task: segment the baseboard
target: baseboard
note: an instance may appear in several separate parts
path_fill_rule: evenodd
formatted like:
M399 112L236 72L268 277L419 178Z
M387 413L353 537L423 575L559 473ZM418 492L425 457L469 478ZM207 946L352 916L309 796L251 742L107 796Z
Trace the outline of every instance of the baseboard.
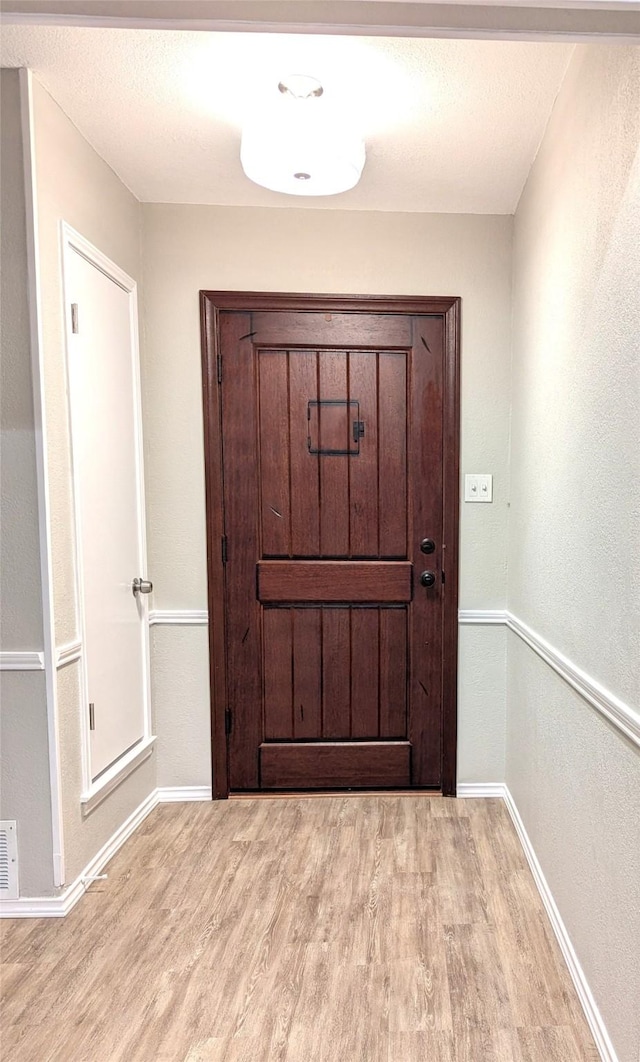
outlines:
M616 1053L570 938L569 934L558 909L516 805L508 787L503 785L504 799L515 828L553 930L561 950L601 1058L603 1062L618 1062Z
M206 801L212 798L211 786L190 786L188 787L161 787L154 790L115 832L70 886L63 890L59 895L51 897L25 897L14 900L0 900L0 918L13 918L32 917L36 918L63 917L68 914L84 894L89 883L88 879L100 873L105 866L134 832L153 809L160 803L190 801Z
M161 787L156 790L159 803L172 802L210 801L212 798L212 790L211 786L189 786L187 787Z
M569 934L558 909L508 785L498 782L482 783L458 783L457 798L475 798L498 797L504 800L515 828L554 933L556 937L601 1058L603 1062L617 1062L617 1056L571 941Z
M90 878L100 873L104 867L112 858L158 803L158 793L155 789L122 824L84 869L74 882L55 897L32 898L26 897L10 901L0 901L0 918L14 918L31 917L42 918L66 916L86 892Z
M482 782L478 783L458 783L456 793L457 798L485 798L490 797L505 798L506 788L505 783L493 782Z

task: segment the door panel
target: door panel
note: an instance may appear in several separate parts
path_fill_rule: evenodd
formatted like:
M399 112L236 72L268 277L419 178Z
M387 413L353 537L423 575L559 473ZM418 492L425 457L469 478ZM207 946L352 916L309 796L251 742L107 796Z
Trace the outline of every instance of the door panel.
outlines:
M362 788L364 777L368 788L407 788L411 782L411 751L408 742L346 743L325 742L300 744L264 744L260 749L262 789L306 789L313 778L313 788Z
M378 502L379 524L379 556L402 557L407 555L407 521L408 509L407 486L407 460L406 355L393 353L378 357Z
M349 463L351 512L351 548L353 556L371 557L380 556L379 537L379 491L378 394L378 356L362 352L350 352L349 363L350 393L358 396L359 408L359 418L365 425L367 445L362 445L357 460Z
M323 687L322 683L323 661L323 642L322 611L316 608L290 609L292 624L292 685L293 691L292 708L293 728L291 737L295 740L309 740L323 736ZM265 706L269 704L265 697Z
M269 557L405 557L407 553L407 382L406 353L393 351L278 350L270 349L257 351L259 386L260 487L263 555Z
M147 573L142 533L143 517L140 493L141 471L137 437L139 413L137 387L137 351L132 333L131 294L71 246L65 256L65 297L78 306L78 330L69 335L68 350L69 389L74 468L75 501L78 520L78 550L84 635L83 653L88 701L94 704L95 728L90 731L90 775L92 781L144 737L147 688L146 615L145 599L133 597L132 580Z
M318 466L320 481L320 556L349 556L349 470L350 458L339 455L349 452L348 420L350 407L347 368L347 355L341 351L326 350L318 353L318 384L315 401L324 403L316 407L319 422L317 455L308 455ZM331 405L332 401L343 405Z
M381 609L379 616L379 642L378 647L379 669L379 736L393 738L407 737L406 693L408 664L407 610Z
M267 740L407 738L407 683L408 615L406 608L333 607L265 608L263 618L264 733Z
M260 359L259 386L260 392L260 482L262 506L262 529L263 553L277 557L290 555L291 549L290 473L289 466L289 389L287 357L274 352L262 352Z
M410 602L412 595L412 565L404 562L387 562L313 561L301 560L297 561L262 561L257 563L257 596L262 603L315 601L334 602L354 601L361 602Z
M309 470L308 440L309 436L308 405L309 397L317 392L318 357L316 351L296 351L295 357L289 360L289 473L291 494L296 499L291 515L291 555L299 557L307 555L314 557L320 556L320 464Z
M293 614L291 610L269 609L263 613L263 664L264 686L264 734L267 739L293 739L293 703L292 699L293 685Z
M223 440L224 528L227 541L226 586L226 689L231 724L228 739L229 781L231 789L398 786L440 786L442 779L443 745L443 518L445 314L220 310L217 322L222 369L220 416ZM428 536L437 544L434 554L422 555L419 543ZM434 572L434 585L427 589L418 578L425 568Z
M377 737L380 733L380 610L371 608L357 608L351 610L351 701L358 706L358 710L353 713L351 721L351 737L357 739Z
M316 313L293 311L258 311L251 313L251 328L260 346L290 349L297 347L308 348L316 344L310 342L310 324L315 338L326 349L352 350L365 349L376 349L383 332L385 347L403 349L412 345L412 316L393 313L340 312Z

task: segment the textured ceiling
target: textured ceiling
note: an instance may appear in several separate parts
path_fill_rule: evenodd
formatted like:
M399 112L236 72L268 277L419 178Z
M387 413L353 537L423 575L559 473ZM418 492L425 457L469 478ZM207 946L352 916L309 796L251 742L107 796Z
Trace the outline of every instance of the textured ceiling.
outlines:
M572 51L572 45L483 41L209 33L7 25L2 30L2 66L29 66L81 131L141 201L156 202L440 212L511 213L515 209ZM290 197L268 192L247 181L238 162L242 118L291 72L311 73L324 83L326 100L337 100L357 118L366 142L368 159L360 184L352 191L324 199Z

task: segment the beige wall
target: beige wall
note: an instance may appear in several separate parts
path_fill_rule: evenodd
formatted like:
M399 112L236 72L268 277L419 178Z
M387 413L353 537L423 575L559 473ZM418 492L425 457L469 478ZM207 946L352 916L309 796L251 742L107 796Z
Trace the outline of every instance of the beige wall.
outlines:
M0 234L1 283L0 288L0 480L2 501L0 511L0 650L4 652L43 652L43 639L37 482L29 322L26 213L21 116L21 89L18 70L0 71L0 190L2 223ZM52 890L53 883L45 672L0 671L0 819L16 819L21 889L31 895Z
M140 204L90 146L39 83L34 80L33 109L41 286L41 305L45 382L53 569L53 590L56 646L73 641L78 637L74 551L71 468L65 371L65 356L60 254L60 221L65 220L136 280L141 278L140 230ZM66 882L71 882L134 809L155 788L155 758L146 761L116 789L89 816L83 817L80 805L82 783L80 713L86 709L80 698L80 666L73 662L57 672Z
M640 695L640 174L640 48L578 47L520 204L515 220L514 329L509 608L569 659L638 711ZM507 779L621 1061L637 1062L640 1050L640 779L638 751L511 634L509 648Z
M155 609L206 609L205 521L198 291L203 288L462 296L462 469L494 473L494 504L462 507L461 607L470 608L504 608L506 588L507 481L510 350L510 287L512 218L503 216L421 215L382 213L144 205L144 335L143 376L150 574L155 582ZM166 628L154 630L154 697L160 746L158 752L159 784L202 784L210 782L206 641L201 628ZM460 780L496 780L503 772L506 640L502 630L466 628L461 639ZM482 683L474 680L483 661Z

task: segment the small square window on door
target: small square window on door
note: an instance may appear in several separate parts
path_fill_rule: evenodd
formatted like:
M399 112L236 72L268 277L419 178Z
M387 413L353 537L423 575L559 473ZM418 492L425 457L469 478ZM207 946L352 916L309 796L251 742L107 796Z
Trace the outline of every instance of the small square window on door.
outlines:
M307 405L308 434L307 439L308 450L311 455L326 456L358 456L360 452L360 440L365 436L365 425L361 419L359 401L350 399L329 399L325 400L310 400Z

